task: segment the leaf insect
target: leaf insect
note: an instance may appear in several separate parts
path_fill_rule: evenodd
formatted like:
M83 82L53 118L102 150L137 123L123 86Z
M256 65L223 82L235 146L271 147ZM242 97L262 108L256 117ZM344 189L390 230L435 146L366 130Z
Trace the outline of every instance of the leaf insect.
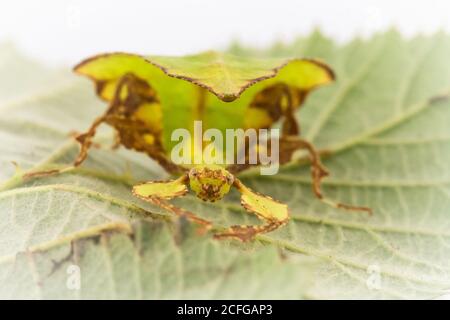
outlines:
M258 129L271 128L276 122L281 122L280 152L279 165L292 161L294 152L303 149L309 153L314 194L323 201L335 207L370 212L369 208L337 203L323 197L320 186L322 179L329 174L321 162L319 154L311 143L299 137L299 126L295 114L311 91L334 80L333 71L324 63L311 59L255 59L209 51L202 54L180 57L145 56L123 53L114 53L98 55L83 61L74 68L76 73L89 77L95 84L97 94L109 104L107 111L93 122L90 128L76 138L81 148L73 166L79 166L86 158L97 128L104 122L115 129L117 144L146 154L157 162L169 173L178 176L175 180L146 182L133 187L133 192L137 197L161 207L178 216L184 217L208 228L213 224L189 211L171 204L168 200L186 195L189 188L203 201L219 201L234 187L241 193L241 205L249 212L254 214L263 221L263 225L234 225L224 231L214 234L216 238L233 238L248 241L258 234L272 231L287 223L289 219L288 206L268 196L257 193L246 186L235 176L239 173L262 163L221 165L201 163L192 165L175 164L169 157L169 152L174 146L169 136L174 129L182 127L192 130L192 122L200 120L209 128L215 128L223 132L229 128L249 128ZM250 146L244 145L247 153Z

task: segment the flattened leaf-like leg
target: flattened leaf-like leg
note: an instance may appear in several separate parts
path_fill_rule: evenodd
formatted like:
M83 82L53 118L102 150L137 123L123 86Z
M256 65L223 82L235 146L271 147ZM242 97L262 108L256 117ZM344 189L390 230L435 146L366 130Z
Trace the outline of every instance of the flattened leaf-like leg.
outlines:
M370 208L362 206L357 206L336 202L323 196L321 189L321 182L323 178L329 175L328 171L321 162L319 153L310 142L295 136L285 136L280 139L280 163L282 164L291 161L293 153L297 150L304 149L308 151L311 162L311 172L313 184L313 191L317 198L329 205L333 207L356 211L364 211L371 214L372 210Z
M147 198L156 197L169 200L176 197L184 196L188 191L187 185L188 177L187 175L184 175L179 178L175 180L159 181L151 181L140 184L133 187L133 193L140 198L146 200Z
M138 197L162 208L180 217L183 217L202 226L207 229L212 225L211 222L201 218L189 211L175 206L167 201L173 198L183 196L188 192L187 183L189 178L187 174L186 174L175 180L163 181L150 181L133 187L133 194Z
M255 235L272 231L287 223L289 219L289 213L287 205L279 202L267 196L255 192L246 187L240 180L236 179L234 185L239 191L241 194L241 203L244 208L255 215L266 223L262 225L238 225L232 226L227 230L221 233L216 234L214 238L236 238L242 241L248 241L254 238Z

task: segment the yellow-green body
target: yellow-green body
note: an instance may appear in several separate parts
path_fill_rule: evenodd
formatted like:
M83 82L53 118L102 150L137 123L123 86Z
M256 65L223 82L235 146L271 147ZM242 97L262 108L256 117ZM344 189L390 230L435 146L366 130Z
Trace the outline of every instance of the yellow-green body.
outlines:
M282 120L282 136L280 142L280 164L289 161L294 151L300 148L306 148L312 157L312 172L316 195L321 198L319 185L321 179L328 174L321 164L317 153L311 144L297 137L299 130L294 114L296 109L301 106L310 91L333 80L334 74L330 68L317 60L307 59L260 59L240 57L211 51L196 55L181 57L140 56L132 54L118 53L99 55L86 60L75 67L75 71L92 79L96 86L97 94L109 103L109 108L104 115L95 120L88 132L77 137L82 149L74 165L79 165L85 159L97 127L104 122L112 126L117 132L117 144L146 153L170 173L179 175L178 179L166 181L151 181L135 186L132 191L136 196L161 207L177 215L209 227L211 223L188 211L170 204L167 200L186 195L189 187L199 199L212 202L222 199L234 186L241 194L241 204L248 211L257 215L265 224L256 226L233 226L215 237L233 237L244 241L252 239L256 234L275 230L290 219L287 205L248 189L234 174L250 168L248 164L223 166L216 164L194 164L182 166L173 162L168 155L178 142L171 139L172 132L176 129L186 129L193 135L196 121L201 121L204 130L216 129L225 136L226 129L269 129L277 120Z

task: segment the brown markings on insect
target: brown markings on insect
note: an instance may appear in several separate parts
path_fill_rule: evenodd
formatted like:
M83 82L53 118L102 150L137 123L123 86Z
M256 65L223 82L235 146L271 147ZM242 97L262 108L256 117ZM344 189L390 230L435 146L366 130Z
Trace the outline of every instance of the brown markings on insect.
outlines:
M138 194L133 192L135 196L136 196L146 201L148 201L172 213L181 218L185 218L202 226L206 231L212 227L212 223L209 221L201 218L189 211L182 208L176 206L168 202L167 200L157 196L143 197ZM185 194L185 193L174 195L174 197L181 196Z
M194 189L196 189L196 196L205 201L214 202L221 199L224 195L224 188L228 187L232 185L234 181L234 176L228 173L222 169L214 169L204 166L200 167L196 167L192 168L189 172L189 179L192 181L197 181L198 185L194 186ZM204 183L208 180L213 181L213 183Z
M283 83L277 83L262 90L255 95L246 112L246 122L245 127L258 129L265 128L269 128L276 122L283 118L283 123L282 132L285 134L294 135L298 135L300 132L298 124L295 118L295 112L297 108L303 104L307 96L308 91L292 88ZM257 111L256 115L254 111Z
M283 83L279 83L268 87L256 94L246 111L245 127L258 129L262 128L269 129L276 121L282 120L282 124L281 136L279 140L279 164L282 165L292 161L294 153L299 150L307 150L311 164L312 190L317 198L336 208L340 208L352 211L364 211L372 214L371 208L360 206L355 206L324 199L321 188L322 179L328 176L329 172L321 162L319 153L311 143L299 137L300 129L297 119L295 117L296 110L303 105L308 95L309 91L292 88ZM271 152L271 140L262 142L258 141L256 146L250 146L247 139L243 147L246 160L244 164L236 164L230 165L227 169L234 174L244 171L256 165L260 165L259 158L257 164L250 164L249 161L250 148L259 148L267 146L269 155ZM322 153L326 154L326 150Z
M137 54L133 54L124 52L116 51L116 52L97 54L82 61L73 68L74 72L91 62L101 58L105 58L117 55L123 55L136 57L158 68L165 74L170 77L187 81L207 90L216 96L221 100L225 102L231 102L239 98L245 90L259 82L276 77L279 71L294 61L307 61L318 66L322 69L326 71L330 80L335 80L336 77L334 71L327 64L320 60L311 58L296 59L298 58L290 59L271 69L270 74L251 79L245 85L241 86L238 92L228 93L221 93L216 91L211 87L205 84L199 79L175 73L166 67L154 61L150 58L147 58ZM98 80L93 77L89 77L97 84L97 93L101 96L101 90L107 83L107 81Z
M282 220L267 217L261 214L257 211L251 206L242 199L241 200L241 204L247 212L255 214L257 218L265 223L262 225L235 225L231 226L225 231L214 235L214 238L219 239L230 238L234 238L239 240L245 242L252 240L256 235L270 232L275 230L279 228L288 223L289 219L289 213L286 219ZM280 201L276 200L271 197L252 190L253 193L271 200L271 201L282 204ZM244 186L240 180L236 178L234 182L234 186L239 190ZM246 189L250 190L247 186Z
M285 224L289 218L289 213L286 205L269 197L253 191L247 187L238 179L225 169L215 165L199 165L190 169L189 174L185 174L178 179L161 182L150 181L134 187L133 192L137 197L150 202L182 218L185 218L200 225L203 232L210 230L213 227L211 222L197 216L193 213L189 211L175 206L168 202L170 199L181 196L186 194L188 184L191 190L195 192L197 197L206 201L213 202L222 198L229 192L230 187L234 186L241 194L241 204L248 212L257 216L265 224L256 226L250 225L236 225L226 228L223 232L215 233L215 237L219 239L228 238L235 238L244 241L248 241L254 238L255 235L272 231ZM159 183L168 186L173 184L174 182L178 182L178 187L182 186L186 186L183 192L178 192L179 188L162 189L148 188L155 183Z
M180 168L167 159L162 140L163 129L162 124L162 112L161 105L156 92L147 81L143 80L132 74L126 74L118 82L114 97L104 118L105 122L115 128L117 132L116 144L121 143L124 147L138 151L144 152L154 159L169 172L174 173L179 173Z
M162 112L160 102L156 92L147 81L139 78L133 74L129 73L121 77L117 82L113 98L106 113L95 120L87 132L77 136L76 139L79 143L81 148L78 156L73 165L78 166L86 159L89 148L92 146L92 140L96 133L97 128L103 123L107 123L114 128L116 132L114 146L116 149L120 144L124 147L145 153L155 160L170 173L180 173L180 167L172 163L166 156L162 141L163 128L162 125ZM107 84L106 80L97 83L97 93L101 96Z

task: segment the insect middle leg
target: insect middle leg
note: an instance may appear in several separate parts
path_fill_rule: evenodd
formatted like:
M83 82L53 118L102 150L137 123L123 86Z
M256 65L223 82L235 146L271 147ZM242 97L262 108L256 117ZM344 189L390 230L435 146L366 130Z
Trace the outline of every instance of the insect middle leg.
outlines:
M333 207L357 211L365 211L371 214L371 209L363 206L355 206L337 202L324 197L321 190L321 182L323 178L329 175L329 172L321 162L319 153L312 144L306 140L299 137L300 129L298 122L295 116L294 100L290 91L286 88L285 93L288 103L288 107L286 110L282 124L282 134L280 140L280 164L286 163L292 160L292 156L295 151L303 149L308 152L311 163L311 172L313 184L312 187L315 196L323 202ZM305 96L301 98L304 100Z
M64 172L79 166L86 159L89 149L93 144L93 139L96 133L97 129L102 123L106 123L114 127L116 135L116 147L119 143L130 149L139 149L139 147L132 144L126 145L125 141L122 141L124 133L128 136L137 136L137 139L143 139L139 135L140 133L153 130L151 126L136 118L135 114L142 105L157 101L153 91L146 81L138 78L132 74L126 74L119 79L113 96L110 101L108 109L103 115L97 118L86 132L78 135L75 139L80 145L80 152L72 165L62 169L36 172L27 175L27 177L38 176L42 176ZM152 153L147 153L152 157Z
M323 178L329 175L328 171L321 162L319 153L311 143L299 137L293 136L285 136L280 138L280 155L285 154L284 159L279 158L281 164L292 160L293 153L298 150L305 150L308 152L311 163L312 188L315 196L323 202L333 207L338 208L355 211L364 211L370 214L373 212L370 208L363 206L356 206L338 202L336 202L323 196L321 188L321 182Z
M76 140L80 145L80 150L78 155L73 164L74 168L80 165L86 159L88 152L89 149L92 145L92 140L94 137L96 133L97 128L105 121L105 115L102 116L97 118L90 127L87 132L80 134L75 138Z
M80 145L80 150L78 155L76 159L73 164L68 166L61 169L56 169L32 172L25 175L25 178L30 178L43 177L51 175L68 171L78 166L86 159L88 151L92 144L92 140L95 135L97 127L104 122L104 116L100 116L102 117L97 118L91 126L88 131L82 134L76 135L75 139Z
M321 162L319 153L318 152L311 143L299 137L293 136L286 136L280 138L280 156L281 154L280 165L292 160L292 156L295 151L303 149L307 150L311 161L311 172L313 183L313 191L316 196L320 199L324 198L323 197L321 189L321 180L325 177L329 175L328 171Z

